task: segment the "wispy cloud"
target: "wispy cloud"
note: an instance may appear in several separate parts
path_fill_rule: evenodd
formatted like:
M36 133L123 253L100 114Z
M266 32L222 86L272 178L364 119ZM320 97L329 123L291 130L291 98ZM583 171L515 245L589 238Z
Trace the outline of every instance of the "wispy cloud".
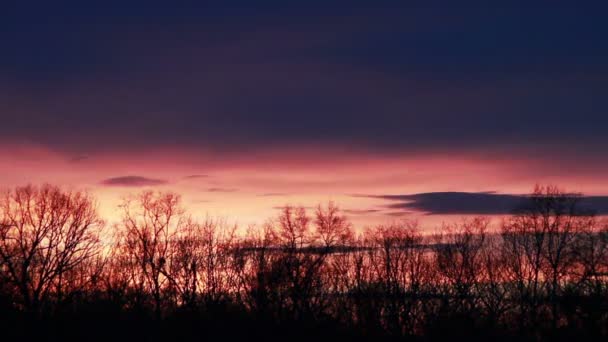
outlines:
M259 197L274 197L287 196L291 195L289 193L275 192L270 192L272 193L266 193L256 195Z
M344 209L343 212L347 214L358 215L363 215L377 213L382 211L378 209Z
M307 210L313 210L317 208L313 206L304 206L294 205L290 205L291 207L298 208L303 208ZM276 206L272 207L273 209L278 210L283 210L287 205L282 205L280 206Z
M389 212L385 213L386 215L394 217L400 217L412 214L411 212L405 211L395 211L393 212Z
M71 163L76 163L84 161L89 159L90 157L87 155L85 154L81 154L83 155L78 155L73 157L68 160Z
M169 182L166 180L149 178L141 176L135 176L132 175L128 176L123 176L110 178L103 180L100 184L107 186L137 187L154 186L167 184Z
M223 188L215 187L213 188L209 188L205 191L210 192L222 192L224 193L235 192L239 190L235 188Z
M205 178L209 178L210 176L206 174L195 174L193 175L189 175L182 178L187 179L196 179Z

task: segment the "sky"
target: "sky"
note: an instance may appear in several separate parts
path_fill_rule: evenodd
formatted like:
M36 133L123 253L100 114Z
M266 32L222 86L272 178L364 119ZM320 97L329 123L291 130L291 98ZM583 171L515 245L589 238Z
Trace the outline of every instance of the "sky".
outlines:
M334 200L358 227L412 217L429 226L469 215L505 215L512 200L531 191L535 184L555 184L569 191L583 192L601 213L608 213L608 161L605 156L608 145L608 27L602 2L552 2L316 1L102 1L9 1L3 1L0 10L0 187L47 183L90 191L98 200L102 215L115 218L117 205L124 196L147 189L182 193L184 205L194 214L220 216L244 225L258 224L277 213L276 208L289 203L310 208Z

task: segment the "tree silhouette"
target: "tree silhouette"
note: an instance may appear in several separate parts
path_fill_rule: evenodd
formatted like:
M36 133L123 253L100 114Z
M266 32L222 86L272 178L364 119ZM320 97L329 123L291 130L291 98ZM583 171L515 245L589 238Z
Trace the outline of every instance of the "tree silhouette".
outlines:
M126 199L119 208L122 219L113 226L113 238L100 235L104 226L89 195L48 185L20 187L4 192L0 206L0 319L6 323L5 336L24 339L79 340L94 338L93 330L99 339L198 340L203 333L213 339L241 338L310 340L320 338L376 340L402 338L425 340L465 339L470 340L504 339L547 340L571 338L603 340L608 334L608 225L586 208L580 207L581 195L568 193L555 187L536 187L527 202L495 226L489 218L479 217L443 225L438 233L428 235L415 221L404 220L370 226L356 233L348 219L334 202L318 206L310 216L304 207L287 206L261 226L249 226L244 232L224 221L208 217L198 220L183 209L178 194L146 191ZM120 326L121 335L115 334L109 327Z
M66 287L66 274L75 269L100 252L99 237L103 222L98 215L93 202L87 194L80 192L65 192L54 186L48 185L37 187L29 185L4 193L0 207L0 264L3 270L2 277L19 296L15 298L27 311L35 311L48 301L60 301L66 291L72 291L76 289Z
M136 290L138 305L145 305L146 294L150 293L152 297L155 315L159 319L161 315L163 302L163 290L171 279L168 272L171 256L171 243L185 222L183 215L183 211L179 206L179 196L171 193L164 194L151 192L143 192L138 197L126 199L121 206L123 213L122 221L117 227L122 234L119 242L119 247L127 260L127 270L130 274L132 282Z

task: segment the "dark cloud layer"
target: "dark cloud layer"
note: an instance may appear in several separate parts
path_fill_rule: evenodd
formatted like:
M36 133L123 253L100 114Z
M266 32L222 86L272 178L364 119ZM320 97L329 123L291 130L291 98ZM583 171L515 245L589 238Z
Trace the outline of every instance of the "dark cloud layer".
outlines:
M122 176L120 177L109 178L102 181L101 184L105 186L135 187L155 186L160 185L167 184L168 181L160 179L147 178L142 176Z
M430 193L423 193L408 195L389 195L369 196L372 197L397 202L386 206L391 209L397 209L405 211L414 211L423 212L428 214L447 215L494 215L511 214L527 206L529 202L529 198L522 195L487 193L449 192L434 192ZM583 196L578 204L581 210L590 210L599 214L608 214L608 196Z
M537 7L529 6L458 6L428 2L418 6L403 1L345 2L307 1L299 5L277 2L272 5L255 5L250 1L237 1L228 6L193 2L188 5L138 1L71 4L26 1L4 7L1 15L0 94L0 135L3 139L28 140L77 153L99 150L150 147L162 145L246 153L258 149L314 143L344 145L396 153L460 148L491 150L500 147L539 145L550 146L542 152L556 157L563 154L564 146L598 157L608 148L606 134L608 103L606 92L608 45L604 43L608 30L603 7L582 5Z

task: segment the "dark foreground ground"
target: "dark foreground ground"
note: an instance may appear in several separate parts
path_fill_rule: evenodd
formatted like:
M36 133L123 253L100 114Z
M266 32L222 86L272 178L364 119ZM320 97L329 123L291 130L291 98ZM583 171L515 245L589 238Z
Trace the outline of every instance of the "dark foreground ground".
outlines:
M67 312L44 316L27 314L10 310L3 311L0 323L3 331L4 341L208 341L580 341L602 341L605 337L580 329L565 328L541 333L522 334L476 325L468 317L452 318L434 322L428 329L425 336L395 336L382 331L371 331L357 327L347 326L331 320L308 320L304 319L278 322L272 319L246 313L235 309L221 308L208 312L177 312L160 320L147 312L128 312L114 310L100 306L92 306L77 312Z

